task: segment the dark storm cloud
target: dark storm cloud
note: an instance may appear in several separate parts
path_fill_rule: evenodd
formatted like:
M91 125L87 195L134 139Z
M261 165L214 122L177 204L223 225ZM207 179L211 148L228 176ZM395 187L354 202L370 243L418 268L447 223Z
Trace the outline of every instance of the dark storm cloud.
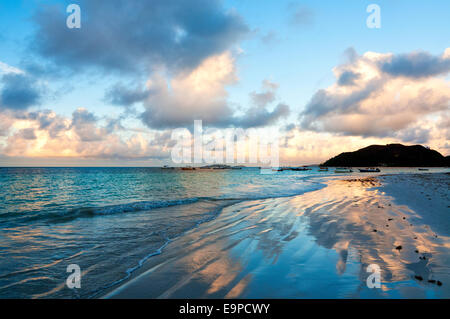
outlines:
M49 58L58 64L74 69L89 67L96 67L108 71L112 70L128 72L145 71L156 65L163 64L173 70L192 69L207 57L223 52L249 31L242 18L232 11L226 11L219 0L164 0L142 1L118 0L101 0L89 1L81 0L76 2L81 6L81 29L70 29L66 27L66 16L65 9L68 1L59 6L45 6L34 16L38 27L33 46L43 57Z
M387 61L382 61L378 64L381 70L393 76L402 76L414 78L428 77L443 74L450 72L450 58L445 58L441 56L434 56L426 52L412 52L414 53L396 55Z
M0 109L20 110L24 110L31 106L38 104L40 100L41 90L34 79L24 74L16 74L11 73L3 76L1 80L2 86L0 92Z

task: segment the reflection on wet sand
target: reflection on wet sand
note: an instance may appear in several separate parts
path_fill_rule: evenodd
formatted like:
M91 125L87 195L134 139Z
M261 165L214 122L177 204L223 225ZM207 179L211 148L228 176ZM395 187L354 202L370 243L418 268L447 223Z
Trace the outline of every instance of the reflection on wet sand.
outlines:
M421 298L425 297L448 298L450 294L450 238L444 235L437 235L429 226L415 222L421 217L406 206L395 205L392 198L385 193L376 179L335 180L329 181L326 188L294 197L243 202L225 208L217 219L202 225L169 244L163 254L152 258L138 276L105 297L127 298L283 298L329 298L368 297ZM382 289L369 289L365 283L369 274L366 270L369 264L377 264L381 269Z

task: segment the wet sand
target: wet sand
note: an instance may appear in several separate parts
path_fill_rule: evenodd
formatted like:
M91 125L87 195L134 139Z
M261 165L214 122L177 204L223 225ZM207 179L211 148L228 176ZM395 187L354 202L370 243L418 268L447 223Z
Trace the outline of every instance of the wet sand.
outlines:
M160 255L150 258L131 279L107 293L104 298L450 298L450 239L447 228L449 209L448 193L450 176L445 174L398 175L354 179L341 177L327 181L327 187L295 197L248 201L226 207L216 219L202 224L169 243ZM368 275L367 268L368 264L377 264L381 270L381 288L368 288L366 282ZM410 206L408 200L414 198Z

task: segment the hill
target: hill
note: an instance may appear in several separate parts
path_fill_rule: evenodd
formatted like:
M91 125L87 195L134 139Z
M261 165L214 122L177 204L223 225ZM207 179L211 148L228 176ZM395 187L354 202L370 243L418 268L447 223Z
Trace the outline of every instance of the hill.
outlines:
M387 145L372 145L353 152L344 152L328 160L321 165L326 166L343 166L348 167L353 166L357 167L378 166L409 167L427 167L450 166L450 156L445 157L438 152L420 145L407 146L400 144L389 144Z

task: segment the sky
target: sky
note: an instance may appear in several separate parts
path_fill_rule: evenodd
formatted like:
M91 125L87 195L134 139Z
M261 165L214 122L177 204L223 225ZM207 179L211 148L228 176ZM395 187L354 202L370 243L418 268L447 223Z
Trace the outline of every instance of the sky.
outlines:
M0 5L0 166L157 166L172 163L173 131L180 128L191 130L195 120L203 120L203 127L216 131L228 129L277 129L279 136L280 164L294 165L319 163L344 151L351 151L373 144L401 143L426 145L450 156L450 1L361 1L154 0L150 1L116 0L29 0L19 1L1 0ZM69 4L77 4L80 9L81 28L68 28L66 21L72 12L66 12ZM380 10L378 28L370 28L366 22L373 12L366 9L375 3Z

